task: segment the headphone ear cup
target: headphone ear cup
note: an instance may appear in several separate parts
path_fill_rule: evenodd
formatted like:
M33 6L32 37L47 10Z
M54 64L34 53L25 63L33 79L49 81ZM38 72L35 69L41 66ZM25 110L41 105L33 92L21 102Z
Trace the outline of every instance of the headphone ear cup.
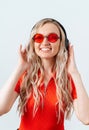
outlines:
M69 39L68 41L67 36L65 40L65 44L67 51L69 48Z

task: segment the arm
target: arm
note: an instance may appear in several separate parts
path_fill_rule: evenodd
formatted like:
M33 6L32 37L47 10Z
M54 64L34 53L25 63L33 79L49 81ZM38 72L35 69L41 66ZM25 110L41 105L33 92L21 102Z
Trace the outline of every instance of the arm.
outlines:
M15 92L14 89L18 80L25 70L27 69L28 65L26 57L26 50L24 50L26 49L22 50L22 46L20 46L19 53L19 61L17 66L15 70L5 84L0 91L0 100L1 98L0 103L0 115L7 113L11 108L13 104L18 96L18 93Z
M19 66L17 69L16 67L16 69L12 74L5 84L0 91L0 100L1 98L0 103L0 115L7 113L11 108L18 95L19 94L15 92L14 89L15 86L21 74L21 71Z
M85 89L80 75L77 69L75 62L74 55L73 46L69 46L69 52L68 67L68 72L71 76L74 82L76 89L77 95L77 99L75 99L73 103L74 105L74 109L77 116L80 121L87 125L88 123L89 125L89 98L87 93Z

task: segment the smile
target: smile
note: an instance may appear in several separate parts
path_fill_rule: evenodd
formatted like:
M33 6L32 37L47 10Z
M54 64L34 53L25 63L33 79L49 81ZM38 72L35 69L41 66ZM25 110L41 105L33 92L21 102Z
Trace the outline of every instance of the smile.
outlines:
M45 51L50 51L52 49L50 48L40 48L40 50Z

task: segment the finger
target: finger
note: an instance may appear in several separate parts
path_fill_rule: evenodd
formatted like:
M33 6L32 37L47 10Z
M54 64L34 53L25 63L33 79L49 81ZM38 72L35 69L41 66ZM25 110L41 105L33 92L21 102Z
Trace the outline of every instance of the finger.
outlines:
M71 54L74 58L74 48L72 44L71 49Z
M71 43L69 46L69 53L71 54L73 51L73 45Z
M25 54L26 52L26 48L24 47L23 49L22 44L20 44L19 50L21 51L19 52Z
M22 50L22 44L20 44L19 49L20 53Z

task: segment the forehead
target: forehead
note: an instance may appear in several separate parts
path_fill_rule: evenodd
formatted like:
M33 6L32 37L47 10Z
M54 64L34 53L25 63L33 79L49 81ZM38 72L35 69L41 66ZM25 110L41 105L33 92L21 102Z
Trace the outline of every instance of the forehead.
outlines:
M58 28L55 24L51 23L47 23L37 29L37 33L46 34L53 33L53 32L58 34L59 36L60 33Z

